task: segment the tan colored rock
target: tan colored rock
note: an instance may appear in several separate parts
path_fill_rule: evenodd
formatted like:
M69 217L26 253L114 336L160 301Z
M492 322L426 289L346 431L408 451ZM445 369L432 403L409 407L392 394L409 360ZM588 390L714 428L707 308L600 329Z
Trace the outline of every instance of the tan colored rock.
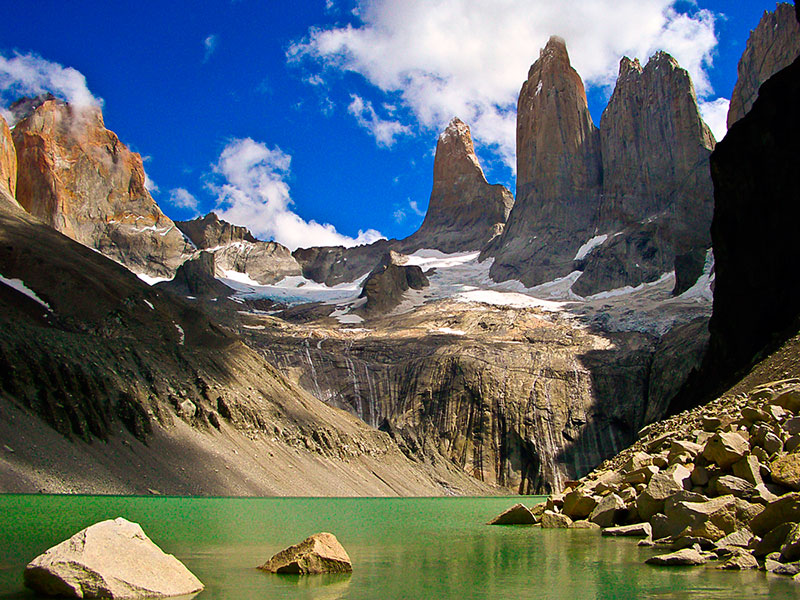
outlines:
M757 569L759 565L757 559L751 553L744 550L738 550L729 558L716 567L721 570L742 570Z
M606 536L623 537L637 537L648 538L652 537L652 528L650 523L644 522L628 525L615 527L611 527L603 529L602 535Z
M203 589L203 584L173 556L164 553L146 536L139 525L120 518L97 523L77 533L69 539L51 548L28 564L24 573L24 581L26 586L40 593L78 598L140 598L148 596L166 597L192 594Z
M690 484L691 473L684 465L676 464L666 470L653 475L645 490L640 494L637 500L637 509L642 519L648 520L655 514L663 511L665 500L669 497L688 488Z
M750 447L747 441L742 436L737 433L718 432L708 441L703 451L703 456L711 462L723 468L727 468L743 458L749 452Z
M691 476L691 480L694 485L702 487L707 485L709 482L709 475L708 470L705 466L695 465L692 471Z
M599 501L589 516L590 521L602 527L611 527L617 522L620 515L622 515L626 508L625 503L621 497L614 493L610 493Z
M15 194L17 178L17 163L16 152L8 124L4 118L0 114L0 198L13 204L17 205Z
M747 548L753 539L753 535L751 531L745 527L727 535L716 542L717 547L740 547Z
M800 491L800 454L796 453L782 455L771 461L769 465L772 481L795 491Z
M785 421L782 426L787 433L791 435L795 435L800 434L800 417L794 417Z
M693 460L699 453L703 451L703 446L689 441L681 440L674 440L671 445L667 459L670 465L679 462L684 464Z
M666 515L672 528L694 537L701 537L715 541L745 526L755 510L750 504L729 495L716 498L703 502L687 502L683 501L670 503L666 506Z
M67 236L106 255L136 271L156 276L171 276L192 250L174 224L159 208L145 187L145 174L141 157L127 148L114 133L105 128L102 113L98 107L76 108L54 99L44 101L16 124L12 135L16 149L18 168L16 197L23 208Z
M296 545L290 547L274 555L269 561L257 568L274 573L287 574L349 573L353 570L350 558L345 550L332 533L322 532L313 535Z
M800 388L795 386L777 394L770 400L770 404L780 407L793 413L800 412Z
M756 557L763 557L773 553L778 553L779 560L779 552L783 546L789 534L793 529L795 524L790 522L786 522L778 525L763 535L759 541L753 546L753 552Z
M634 485L642 483L648 483L652 477L654 475L659 472L659 468L653 465L648 465L635 470L631 471L625 475L624 482Z
M502 232L514 202L512 193L500 184L490 185L486 179L475 152L469 126L457 118L453 118L438 140L434 162L433 185L426 215L418 231L403 241L404 250L408 252L423 248L433 248L447 253L482 249L491 239Z
M557 513L547 510L542 514L541 521L541 525L543 529L560 528L569 528L572 523L572 519L566 515L561 513Z
M800 30L792 4L780 3L774 12L765 11L759 24L751 33L744 52L738 64L738 78L731 96L727 122L729 128L750 110L757 97L760 86L773 75L793 62L800 53Z
M590 515L597 505L598 501L591 493L584 489L578 489L570 492L564 498L564 503L562 508L562 512L574 520L586 519Z
M755 493L755 486L744 479L735 476L725 475L718 478L716 482L716 490L719 495L732 495L739 498L749 499L753 497Z
M780 524L790 522L800 522L800 492L794 492L782 496L765 506L763 511L750 522L750 529L757 535L762 536Z
M749 482L755 486L764 483L761 474L761 465L757 457L751 454L744 457L732 465L732 470L735 476L743 479Z
M695 566L705 564L706 560L695 548L687 548L671 553L658 555L648 558L645 562L650 565L673 566Z
M527 507L520 503L517 503L487 523L490 525L510 525L533 524L537 523L535 515Z
M649 453L638 451L633 454L623 465L621 469L622 473L630 473L653 464L653 458Z
M590 521L584 520L578 520L580 521L575 521L569 525L569 529L587 529L589 530L600 529L600 525Z

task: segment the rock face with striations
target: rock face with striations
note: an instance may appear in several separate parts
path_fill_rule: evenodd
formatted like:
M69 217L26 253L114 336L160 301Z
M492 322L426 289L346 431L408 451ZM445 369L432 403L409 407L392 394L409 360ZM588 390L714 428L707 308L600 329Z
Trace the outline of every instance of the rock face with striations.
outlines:
M176 221L176 225L192 242L198 249L208 251L214 255L217 272L224 275L224 271L235 271L246 274L252 279L263 285L271 284L290 276L302 275L300 266L286 247L276 242L267 242L258 240L244 227L236 226L220 219L213 211L203 217L188 221Z
M603 168L603 196L594 226L599 234L614 234L586 257L583 274L572 289L581 296L600 291L654 280L673 269L676 257L698 249L703 253L710 245L709 231L713 206L713 192L707 162L715 143L712 133L700 116L695 93L689 74L666 52L657 52L643 69L638 60L622 59L615 89L602 117L600 131Z
M502 231L514 201L512 194L500 184L490 185L487 181L476 156L469 127L458 118L454 118L439 137L434 164L433 186L426 215L420 229L402 243L406 252L422 248L433 248L447 253L482 249L488 242Z
M27 102L28 110L14 128L13 137L18 161L17 200L29 212L64 234L83 244L93 248L136 271L161 276L170 276L191 251L180 232L158 207L145 187L145 175L140 155L129 151L114 133L105 128L101 111L96 107L74 107L54 99L45 99L41 102Z
M495 280L518 279L530 286L554 279L571 271L571 264L578 246L575 239L588 239L589 225L596 211L600 196L602 171L599 132L591 120L582 79L571 66L564 39L552 36L530 70L519 96L517 118L517 182L516 201L503 234L484 255L495 257L490 273Z
M0 198L10 202L16 205L15 195L17 175L17 165L16 152L9 127L4 118L0 114Z
M795 16L795 8L789 3L779 3L774 12L765 12L757 27L752 31L743 54L738 65L738 78L732 94L727 120L729 128L750 110L757 97L760 86L775 73L788 66L800 55L800 26Z

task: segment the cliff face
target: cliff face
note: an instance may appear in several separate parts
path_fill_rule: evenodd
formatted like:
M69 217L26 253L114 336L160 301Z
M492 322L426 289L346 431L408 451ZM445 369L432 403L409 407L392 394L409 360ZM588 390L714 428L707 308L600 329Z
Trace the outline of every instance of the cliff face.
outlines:
M568 273L576 250L580 244L576 239L588 239L589 226L599 201L602 171L599 134L591 119L581 78L571 66L564 40L552 36L530 70L519 96L517 118L517 180L516 201L503 234L487 254L495 258L491 273L494 280L519 279L528 286L538 284Z
M406 253L421 248L434 248L447 253L481 249L494 237L502 231L514 201L510 192L501 185L489 185L475 153L469 127L455 117L438 139L434 164L433 185L426 216L419 230L402 242Z
M396 252L390 251L384 257L379 265L372 271L364 282L361 297L366 298L366 302L363 308L365 315L388 312L402 302L404 292L410 289L420 290L429 285L428 280L419 266L413 265L408 266L403 264Z
M257 240L246 228L233 225L219 219L215 213L211 212L204 217L188 221L176 221L176 225L192 242L198 249L210 252L213 256L218 274L223 275L225 271L235 271L246 274L252 279L263 285L271 284L290 276L297 276L301 274L300 266L286 247L278 243Z
M16 204L15 195L17 175L17 164L16 153L8 124L2 116L0 116L0 198L11 203Z
M44 100L16 124L12 135L18 160L17 201L29 212L62 233L83 244L93 248L136 271L162 276L170 276L191 250L171 220L164 215L145 188L144 171L140 155L129 151L114 133L105 128L100 110L94 107L77 109L56 100Z
M588 295L605 290L652 281L675 267L675 257L698 249L703 251L711 244L709 231L713 207L712 186L707 162L716 141L700 115L694 90L689 74L668 54L659 51L643 69L637 60L622 59L615 89L602 117L600 131L603 167L603 195L592 227L599 233L617 233L588 255L580 278L573 289L578 295Z
M727 121L729 128L750 110L758 95L760 86L775 73L788 66L800 55L800 26L795 16L795 7L787 3L779 3L774 12L765 12L757 27L752 31L743 54L738 65L738 78L732 93Z

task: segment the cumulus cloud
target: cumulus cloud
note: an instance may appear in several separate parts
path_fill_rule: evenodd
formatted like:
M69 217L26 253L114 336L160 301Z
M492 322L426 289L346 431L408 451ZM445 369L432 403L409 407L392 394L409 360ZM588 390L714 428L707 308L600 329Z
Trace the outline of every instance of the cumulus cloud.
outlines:
M348 71L360 74L381 91L401 99L403 107L425 128L442 129L454 114L470 124L473 134L484 144L493 145L505 162L513 168L516 100L526 73L551 34L559 35L567 40L572 62L588 86L609 87L615 80L621 55L646 59L658 50L667 50L692 74L699 96L706 97L712 92L706 72L716 45L713 12L693 9L689 14L675 10L679 0L585 0L579 3L542 0L357 0L355 13L361 21L354 24L311 29L306 38L291 45L287 53L288 61L303 64L331 79L331 73Z
M0 95L5 106L24 96L34 96L48 92L76 107L101 106L103 102L89 91L85 76L72 67L65 67L57 63L49 61L36 54L27 54L15 53L11 58L0 54Z
M373 242L384 237L374 229L362 231L354 238L340 234L333 225L306 221L292 210L293 203L287 179L290 173L291 157L277 147L271 148L250 138L232 140L224 149L214 167L215 174L223 181L209 186L217 196L219 216L232 223L247 227L257 236L274 240L293 250L299 247L334 245L352 246Z
M730 104L730 100L725 98L717 98L717 99L699 103L701 115L712 131L717 141L721 140L727 134L727 116Z
M203 42L204 48L204 55L203 62L207 62L215 51L218 45L218 35L213 34L206 37Z
M360 126L368 130L375 139L377 144L382 147L391 147L395 142L395 136L402 134L410 133L410 128L397 121L390 120L379 117L370 101L366 101L360 96L352 94L348 112L353 115ZM384 105L384 109L392 115L395 109L392 105Z
M196 212L198 211L198 202L197 198L184 188L175 188L169 191L169 202L174 206L178 208L187 209Z

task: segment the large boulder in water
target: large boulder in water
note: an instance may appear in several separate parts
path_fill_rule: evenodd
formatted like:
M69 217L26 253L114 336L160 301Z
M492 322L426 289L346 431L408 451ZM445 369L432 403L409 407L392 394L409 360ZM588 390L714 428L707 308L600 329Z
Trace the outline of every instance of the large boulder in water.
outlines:
M493 525L509 525L532 524L536 524L536 518L530 509L519 502L490 521L488 524Z
M118 598L167 597L191 594L202 590L204 586L185 566L172 555L166 554L149 539L138 524L118 518L100 522L77 533L67 540L51 548L28 564L24 573L24 584L38 593L77 598Z
M274 573L287 574L311 574L334 573L347 573L352 572L352 566L350 558L345 550L332 533L322 532L313 535L303 541L276 554L264 564L257 568Z

